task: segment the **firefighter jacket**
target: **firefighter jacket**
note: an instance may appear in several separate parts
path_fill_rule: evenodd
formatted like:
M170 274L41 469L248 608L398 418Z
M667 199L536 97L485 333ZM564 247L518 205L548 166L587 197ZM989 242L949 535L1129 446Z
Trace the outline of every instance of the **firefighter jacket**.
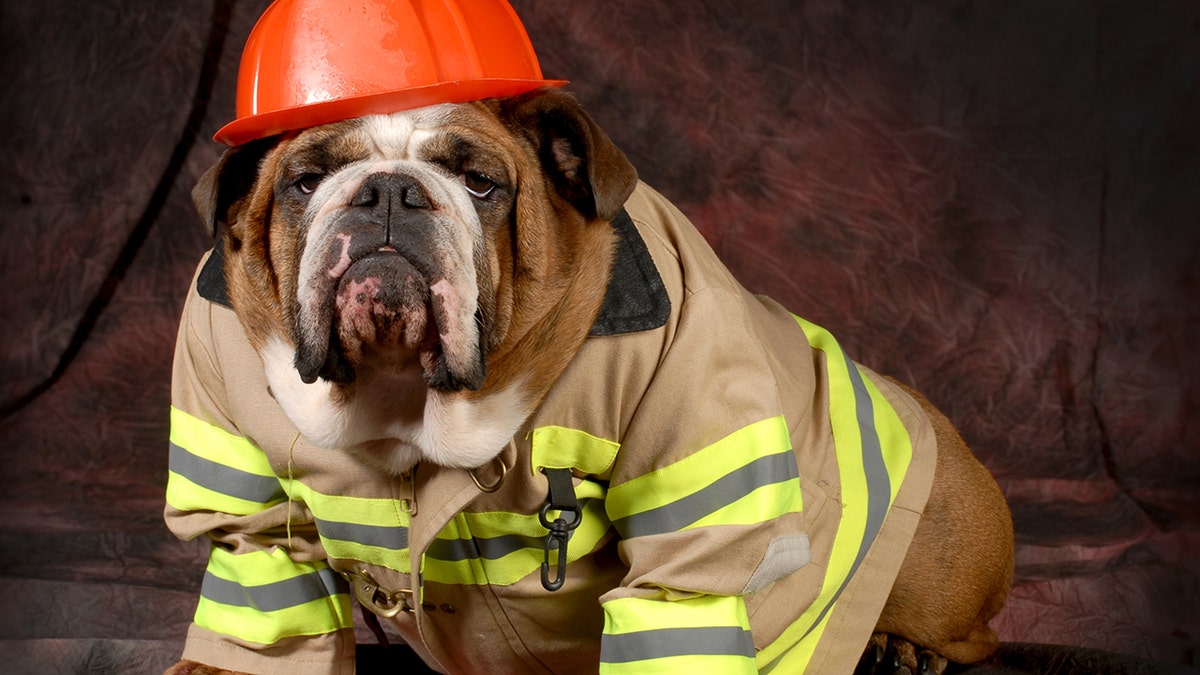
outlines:
M828 332L741 288L682 214L650 188L640 185L613 226L622 235L612 282L593 332L543 403L494 462L471 471L421 464L407 476L382 476L347 452L315 448L299 435L270 396L262 367L231 310L223 305L220 264L203 262L182 317L174 368L166 521L178 537L211 539L211 555L184 655L200 662L253 673L353 673L353 597L385 617L432 668L449 673L850 673L863 652L913 535L930 488L935 457L932 429L916 403L889 381L850 360ZM543 588L542 564L554 581L560 549L547 550L548 527L540 517L554 469L567 469L580 516L567 541L561 589Z

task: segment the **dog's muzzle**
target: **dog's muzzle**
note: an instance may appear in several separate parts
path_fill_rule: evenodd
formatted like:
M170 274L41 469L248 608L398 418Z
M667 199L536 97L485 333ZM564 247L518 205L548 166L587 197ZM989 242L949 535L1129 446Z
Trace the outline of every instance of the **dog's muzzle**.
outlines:
M309 206L313 215L302 260L298 289L295 332L296 352L295 365L302 379L309 384L320 378L343 384L354 382L356 369L369 363L373 368L398 369L419 366L427 386L441 390L480 389L486 370L477 321L478 293L474 275L473 246L462 219L475 216L438 198L437 185L431 186L416 176L400 172L376 172L332 191L337 193Z

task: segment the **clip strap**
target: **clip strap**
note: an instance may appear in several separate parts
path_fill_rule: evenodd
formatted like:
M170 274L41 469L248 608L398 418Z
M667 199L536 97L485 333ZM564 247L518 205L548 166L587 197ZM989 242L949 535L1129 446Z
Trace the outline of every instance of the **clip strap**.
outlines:
M575 494L570 470L562 468L555 469L543 468L543 473L548 477L549 491L546 504L540 509L539 518L541 525L549 530L544 547L544 559L541 569L542 586L549 591L555 591L562 587L565 578L567 559L567 545L571 532L579 526L582 518L582 513ZM557 551L557 573L554 579L550 577L551 551ZM560 512L559 516L551 522L548 515L552 509ZM571 513L570 520L565 517Z
M390 619L403 612L415 612L415 600L409 600L415 595L411 589L401 589L393 591L382 588L364 567L356 570L340 570L341 575L350 583L353 594L362 607L381 617Z

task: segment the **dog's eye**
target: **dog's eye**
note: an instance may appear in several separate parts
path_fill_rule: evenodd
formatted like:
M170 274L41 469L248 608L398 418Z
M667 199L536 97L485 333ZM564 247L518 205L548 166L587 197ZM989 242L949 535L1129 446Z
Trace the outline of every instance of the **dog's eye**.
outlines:
M496 187L495 183L489 178L483 174L472 172L462 174L461 179L468 192L474 197L481 199L487 197Z
M309 195L315 191L325 176L320 174L311 173L302 175L296 182L295 185L302 194Z

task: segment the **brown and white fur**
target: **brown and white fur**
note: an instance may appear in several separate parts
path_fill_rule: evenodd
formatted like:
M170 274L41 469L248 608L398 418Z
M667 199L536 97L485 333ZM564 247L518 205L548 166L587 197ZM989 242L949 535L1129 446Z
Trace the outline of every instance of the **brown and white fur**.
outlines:
M274 396L302 433L316 445L364 453L384 471L401 473L420 461L467 469L487 463L531 414L580 346L600 309L613 255L614 235L608 225L637 183L634 168L573 98L556 90L509 99L439 106L342 122L243 145L228 152L194 191L198 206L211 228L226 227L226 276L232 303L262 360ZM948 658L969 663L987 657L997 643L986 623L1004 603L1012 573L1012 524L1000 490L945 418L917 394L934 422L940 445L932 497L863 663L870 670L886 653L912 672L942 672ZM173 672L214 672L196 664L180 663Z

